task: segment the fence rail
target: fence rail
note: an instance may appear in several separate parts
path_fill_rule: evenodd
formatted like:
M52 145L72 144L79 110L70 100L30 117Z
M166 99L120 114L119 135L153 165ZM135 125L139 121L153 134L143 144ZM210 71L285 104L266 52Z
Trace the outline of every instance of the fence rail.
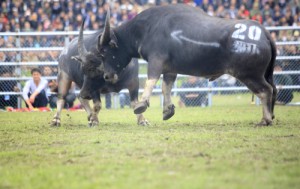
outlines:
M33 77L0 77L0 81L7 81L11 80L18 81L25 81L30 79ZM298 71L286 71L278 72L274 72L274 75L297 75L299 74L300 76L300 70ZM48 77L42 77L48 80L55 80L58 78L55 76L52 76ZM185 75L179 74L178 73L177 78L185 78L189 76L187 75ZM143 79L147 78L147 74L139 74L139 78L145 78Z
M228 91L246 91L250 90L246 87L205 87L201 88L172 88L172 92L211 92ZM278 87L276 88L285 89L300 89L300 85L288 85L286 86ZM0 92L0 95L20 95L23 93L21 92ZM153 89L153 93L161 93L161 89ZM124 89L119 92L121 93L128 93L130 92L126 89ZM143 93L144 89L139 89L139 93ZM75 93L78 94L80 93L80 90L75 90Z
M58 62L56 61L47 61L43 62L0 62L0 66L32 66L39 65L43 66L48 65L58 65ZM276 60L300 60L300 56L278 56L277 55ZM144 60L140 59L139 62L139 64L146 64L148 63ZM300 46L300 41L299 44ZM1 48L0 51L1 53Z
M5 52L19 52L36 51L61 51L65 48L63 47L29 47L15 47L11 48L1 48L0 51ZM276 42L276 45L300 45L300 41L286 41L284 42Z
M0 32L0 36L17 36L15 37L22 36L64 36L75 35L79 35L79 32L77 31L52 31L34 32L23 32L18 31L14 32ZM266 27L267 30L272 31L289 30L300 30L300 26L277 26L275 27ZM95 31L84 31L84 34L91 34L97 32Z

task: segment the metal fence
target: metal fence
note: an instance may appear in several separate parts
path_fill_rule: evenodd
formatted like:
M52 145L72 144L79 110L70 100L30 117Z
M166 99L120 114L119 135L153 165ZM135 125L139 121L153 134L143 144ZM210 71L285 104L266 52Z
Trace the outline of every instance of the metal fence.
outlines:
M8 106L16 108L24 107L24 103L22 100L20 91L24 85L25 81L31 78L30 71L33 67L39 67L42 71L45 78L49 80L55 80L57 73L57 60L60 53L79 32L14 32L0 33L0 108L3 109ZM252 98L252 95L245 86L233 77L228 75L224 75L212 82L208 82L205 78L197 78L183 75L179 75L172 90L175 103L181 107L188 106L199 106L203 107L234 102L242 98L246 100L247 103L256 101L256 105L259 101ZM278 101L291 104L297 103L300 99L299 95L300 87L300 26L296 27L273 27L267 28L276 41L277 49L277 56L275 72L275 80L280 92ZM122 90L121 98L116 94L112 94L112 98L108 95L105 99L113 103L106 102L107 108L114 107L114 108L123 107L123 105L128 105L128 95L126 90ZM146 62L140 59L140 92L143 92L143 85L146 78ZM162 101L161 92L161 85L158 84L154 91L160 102L160 106ZM92 31L88 31L87 33L92 33Z

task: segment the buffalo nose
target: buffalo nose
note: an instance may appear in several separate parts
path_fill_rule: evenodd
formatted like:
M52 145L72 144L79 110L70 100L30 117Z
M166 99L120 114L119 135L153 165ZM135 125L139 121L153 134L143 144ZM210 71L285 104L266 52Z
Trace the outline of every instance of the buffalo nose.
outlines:
M103 76L105 80L109 80L109 74L104 74L104 76Z

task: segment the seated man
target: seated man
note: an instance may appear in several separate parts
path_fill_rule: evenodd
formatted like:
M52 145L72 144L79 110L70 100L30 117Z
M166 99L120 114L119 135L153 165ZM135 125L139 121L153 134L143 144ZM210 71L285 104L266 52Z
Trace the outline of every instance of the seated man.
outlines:
M0 109L5 109L5 107L10 107L17 108L18 104L18 96L16 95L0 95ZM0 83L0 91L3 92L19 92L20 90L17 85L18 84L17 81L13 80L1 80ZM12 77L13 75L12 73L12 69L8 67L4 67L0 76L1 77L5 78L6 77Z
M28 80L25 84L24 88L23 89L23 97L26 103L26 106L30 109L32 109L40 107L46 107L48 103L48 99L46 93L46 89L48 85L48 81L45 79L41 77L41 71L37 68L33 68L31 71L32 79Z
M193 92L180 92L179 95L180 96L179 105L180 107L191 106L206 106L208 105L207 92L203 92L195 91ZM208 83L206 79L200 79L197 77L193 76L189 76L187 82L183 83L181 87L184 88L198 88L207 87L208 85Z

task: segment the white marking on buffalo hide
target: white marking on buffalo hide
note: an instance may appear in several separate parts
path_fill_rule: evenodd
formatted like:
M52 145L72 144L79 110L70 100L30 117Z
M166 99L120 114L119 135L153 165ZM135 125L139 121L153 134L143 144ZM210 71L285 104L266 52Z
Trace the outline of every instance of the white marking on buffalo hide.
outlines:
M68 47L65 47L61 53L59 57L59 58L64 55L67 55L68 51Z
M182 43L182 41L186 41L197 45L205 46L220 47L220 44L216 42L211 42L213 43L207 42L203 42L194 40L184 36L181 34L183 33L182 30L176 30L171 33L171 37L175 40L179 42L181 45Z
M232 52L239 53L257 54L261 53L260 52L259 49L258 49L256 44L243 42L244 41L234 41L233 45Z
M234 25L236 29L232 34L232 38L243 40L245 40L246 34L247 34L246 30L248 29L246 24L238 23ZM257 41L259 41L261 37L262 29L257 26L253 25L249 27L248 34L249 39Z
M139 46L138 48L138 52L140 56L140 58L143 58L141 52L142 50L142 46Z

